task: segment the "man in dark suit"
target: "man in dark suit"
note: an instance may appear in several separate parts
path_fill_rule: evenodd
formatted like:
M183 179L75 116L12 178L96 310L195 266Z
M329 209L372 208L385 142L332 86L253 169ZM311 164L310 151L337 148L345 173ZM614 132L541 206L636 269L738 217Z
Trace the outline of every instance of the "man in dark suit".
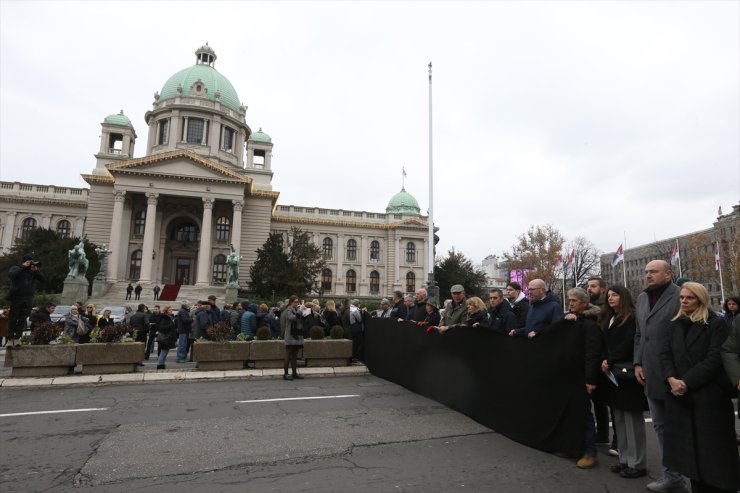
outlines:
M638 296L636 306L636 327L634 353L635 374L638 381L644 386L654 427L662 455L665 402L665 384L661 375L661 367L659 357L664 342L667 338L670 321L679 311L679 288L672 281L673 274L669 264L663 260L653 260L646 265L645 274L648 287ZM656 493L682 493L688 491L682 476L677 472L664 468L662 478L647 485L647 489Z

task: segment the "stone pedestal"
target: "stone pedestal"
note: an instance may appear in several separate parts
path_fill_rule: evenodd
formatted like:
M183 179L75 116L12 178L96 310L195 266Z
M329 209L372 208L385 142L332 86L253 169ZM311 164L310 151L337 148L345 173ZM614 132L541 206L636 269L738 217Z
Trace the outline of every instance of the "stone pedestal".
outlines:
M233 287L227 286L225 289L225 303L232 304L237 302L238 296L238 287Z
M60 304L63 305L72 305L76 301L80 301L84 304L88 301L88 292L89 282L85 279L65 279Z
M114 283L107 281L103 279L94 279L92 289L92 293L91 297L96 299L103 298L110 288Z

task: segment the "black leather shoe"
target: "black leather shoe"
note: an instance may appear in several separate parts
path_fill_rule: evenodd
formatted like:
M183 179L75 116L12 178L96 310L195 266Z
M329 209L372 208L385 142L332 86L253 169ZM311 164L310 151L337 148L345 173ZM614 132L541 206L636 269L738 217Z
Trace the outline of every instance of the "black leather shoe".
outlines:
M628 468L628 465L623 463L620 463L613 465L609 468L611 472L618 474L622 472L624 470Z
M304 377L298 374L293 374L292 378L295 379L304 379Z
M290 381L293 380L293 377L289 375L285 374L284 376L283 374L283 379L286 380Z
M618 473L621 477L630 479L634 479L646 476L647 472L646 469L637 469L628 467Z

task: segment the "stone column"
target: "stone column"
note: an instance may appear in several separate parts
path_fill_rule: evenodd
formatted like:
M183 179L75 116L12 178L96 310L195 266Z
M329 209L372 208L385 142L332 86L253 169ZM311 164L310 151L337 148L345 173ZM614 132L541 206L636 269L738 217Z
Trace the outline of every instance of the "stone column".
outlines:
M196 283L196 286L209 286L211 277L211 252L212 218L212 213L214 202L214 198L203 197L203 213L201 229L201 235L199 248Z
M156 217L158 197L158 193L147 193L147 208L145 222L145 227L142 251L142 259L141 272L139 280L142 283L147 283L152 281L152 271L154 251L154 240L156 225Z
M6 223L4 232L4 236L2 240L3 252L6 253L10 251L13 242L15 229L15 224L17 212L6 212Z
M244 205L244 201L238 200L232 200L233 208L233 212L231 236L231 242L233 245L238 255L241 251L241 236L242 214Z
M125 197L125 191L113 189L114 201L111 228L109 243L111 250L107 262L107 278L113 281L118 281L118 271L122 248L121 241L121 232L123 225L123 213Z

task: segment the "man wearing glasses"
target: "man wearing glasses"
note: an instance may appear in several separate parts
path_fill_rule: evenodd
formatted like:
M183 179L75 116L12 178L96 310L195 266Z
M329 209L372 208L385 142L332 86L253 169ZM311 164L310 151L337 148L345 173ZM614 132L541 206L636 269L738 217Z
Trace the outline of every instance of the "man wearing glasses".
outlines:
M542 279L533 279L528 286L531 301L529 310L527 314L526 322L525 326L509 332L509 336L527 336L530 340L538 335L542 330L563 318L563 309L555 295L547 292L547 287L545 283Z

